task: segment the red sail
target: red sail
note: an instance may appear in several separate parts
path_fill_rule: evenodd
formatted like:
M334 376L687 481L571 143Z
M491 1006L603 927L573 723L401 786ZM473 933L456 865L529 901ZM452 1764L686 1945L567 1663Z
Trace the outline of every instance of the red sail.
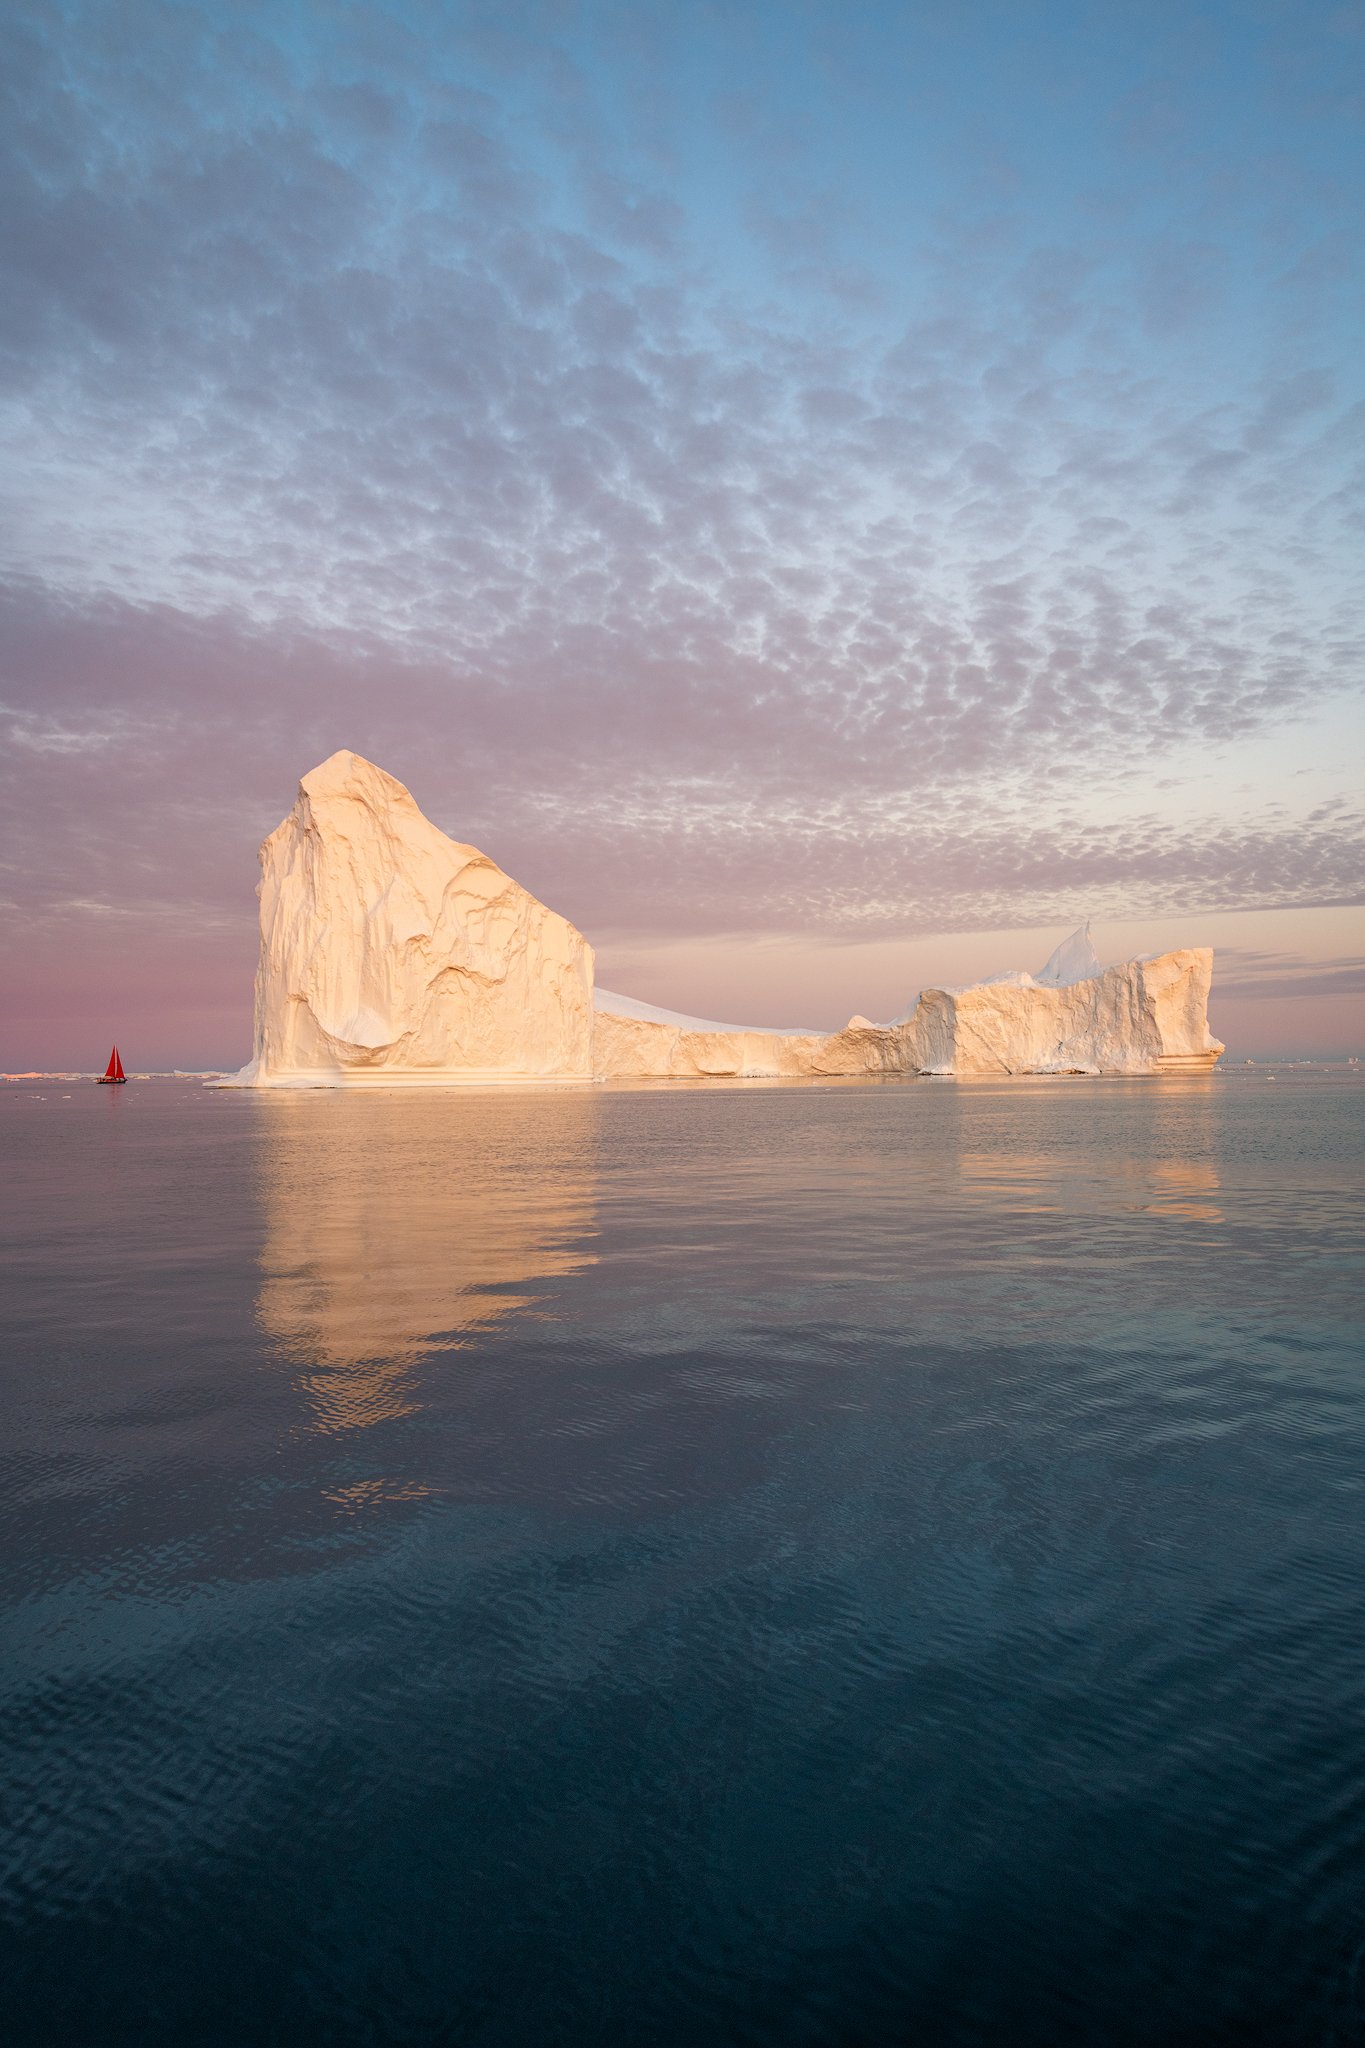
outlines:
M111 1084L125 1081L125 1074L116 1045L111 1052L109 1063L104 1074L101 1078L102 1082Z

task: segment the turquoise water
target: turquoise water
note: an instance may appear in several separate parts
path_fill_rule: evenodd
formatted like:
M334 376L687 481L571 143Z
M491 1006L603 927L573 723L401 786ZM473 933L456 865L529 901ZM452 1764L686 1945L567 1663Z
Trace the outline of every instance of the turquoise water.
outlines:
M6 1251L1 1379L0 1973L7 2042L255 2044L1353 2042L1365 2035L1365 1418L1360 1221L1365 1085L1351 1070L1250 1069L1184 1080L574 1089L537 1093L249 1096L176 1083L10 1085L0 1096Z

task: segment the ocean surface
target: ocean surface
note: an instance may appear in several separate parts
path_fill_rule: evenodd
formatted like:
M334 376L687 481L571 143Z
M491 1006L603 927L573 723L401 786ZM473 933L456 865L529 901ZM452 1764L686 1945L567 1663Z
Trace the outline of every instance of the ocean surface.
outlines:
M1324 2044L1365 2040L1365 1353L1361 1248L1365 1083L1359 1071L1279 1067L1176 1080L632 1087L378 1095L221 1093L187 1082L8 1084L0 1093L4 1264L0 1356L0 2034L8 2048L292 2044L781 2044Z

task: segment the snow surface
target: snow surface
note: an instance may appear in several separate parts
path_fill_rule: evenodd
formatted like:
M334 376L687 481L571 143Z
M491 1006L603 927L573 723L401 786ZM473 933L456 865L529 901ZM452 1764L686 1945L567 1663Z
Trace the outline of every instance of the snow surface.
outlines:
M780 1027L745 1025L707 1020L642 1002L597 986L594 990L594 1008L607 1014L634 1020L660 1023L691 1031L731 1033L753 1032L786 1037L827 1035L817 1027Z

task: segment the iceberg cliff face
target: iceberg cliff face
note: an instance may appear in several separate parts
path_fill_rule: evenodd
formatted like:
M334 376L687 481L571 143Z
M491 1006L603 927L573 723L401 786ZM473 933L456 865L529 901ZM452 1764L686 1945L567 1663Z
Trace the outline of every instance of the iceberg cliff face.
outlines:
M572 925L542 905L476 849L450 840L427 820L403 785L354 753L338 752L302 780L294 810L261 847L260 958L256 987L254 1057L236 1081L247 1086L408 1085L524 1078L591 1078L593 951Z
M961 1076L1028 1073L1143 1074L1208 1069L1225 1048L1208 1032L1207 1015L1213 956L1210 949L1185 949L1109 967L1081 980L1049 985L1025 975L961 989L924 991L909 1025L918 1071Z
M426 819L404 786L354 753L338 752L303 779L294 809L263 846L254 1058L229 1085L266 1087L443 1085L508 1080L672 1079L718 1077L980 1076L1031 1073L1146 1074L1207 1069L1224 1049L1206 1026L1213 953L1191 948L1101 969L1086 926L1061 944L1037 977L1017 970L968 988L924 990L906 1017L881 1027L858 1015L836 1034L727 1025L659 1009L593 987L593 950L571 924L546 908L476 849L450 840Z

